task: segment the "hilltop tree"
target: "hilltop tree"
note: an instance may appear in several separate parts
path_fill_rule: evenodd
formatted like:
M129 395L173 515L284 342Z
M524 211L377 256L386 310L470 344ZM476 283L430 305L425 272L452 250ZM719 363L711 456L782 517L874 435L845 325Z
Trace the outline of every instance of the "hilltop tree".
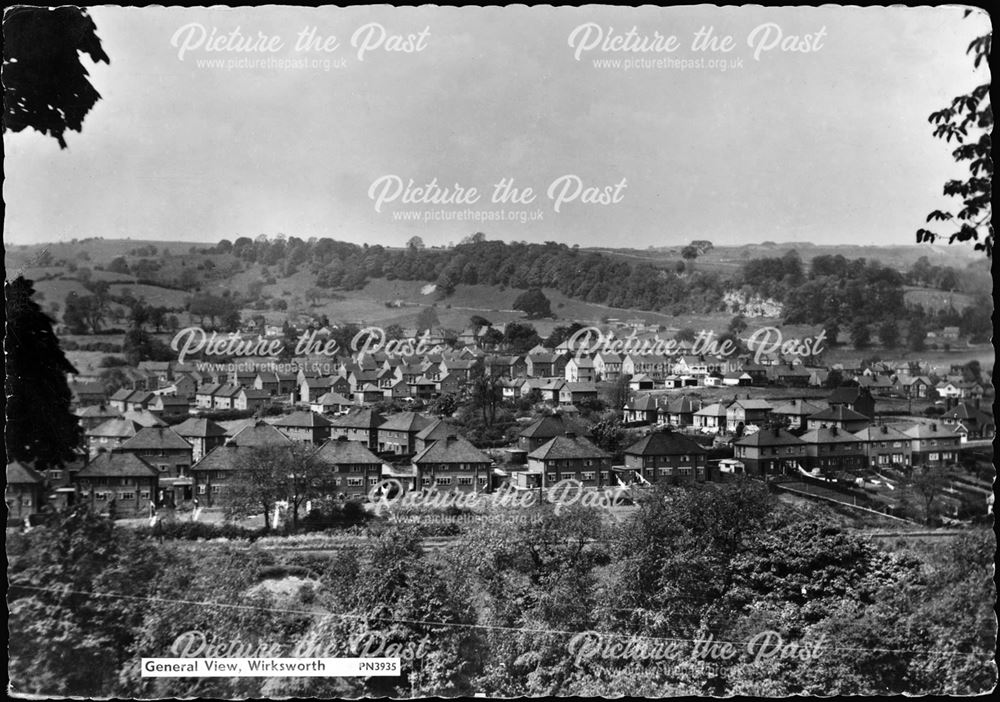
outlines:
M933 243L939 236L947 236L949 244L959 241L976 241L974 248L992 257L994 238L992 219L991 196L992 173L991 136L993 121L990 97L990 82L987 81L966 94L955 97L949 106L931 114L927 120L934 125L933 135L950 143L953 138L959 146L951 153L957 164L968 162L969 177L964 180L951 179L942 187L945 197L961 197L962 207L956 214L946 211L936 210L927 215L927 222L936 221L947 223L952 232L942 235L926 229L918 229L916 236L917 242ZM974 55L974 68L978 68L983 61L990 62L992 31L972 40L965 53Z
M540 288L532 288L518 296L513 305L513 309L524 311L529 319L535 319L552 317L554 316L551 310L551 303Z
M85 11L77 7L60 7L56 8L17 6L5 12L3 20L4 46L3 71L4 97L3 129L18 133L28 127L56 139L62 149L68 147L63 134L68 130L80 132L86 116L101 97L88 79L89 74L79 57L85 53L94 62L110 62L101 45L94 22Z
M66 375L78 373L65 355L53 330L53 322L32 298L34 291L32 282L20 276L13 281L5 283L6 334L4 345L6 361L5 391L6 395L6 442L8 459L34 463L37 468L44 469L50 466L60 466L74 459L82 437L77 417L70 411L71 397Z
M688 245L683 248L681 252L682 258L687 261L689 266L692 265L694 260L697 259L701 252L695 245Z

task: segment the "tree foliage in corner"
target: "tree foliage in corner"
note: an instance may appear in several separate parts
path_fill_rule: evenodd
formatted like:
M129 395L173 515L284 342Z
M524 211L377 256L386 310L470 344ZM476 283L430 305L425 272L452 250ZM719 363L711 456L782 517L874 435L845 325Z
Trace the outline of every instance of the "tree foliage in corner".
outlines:
M951 153L957 163L968 162L969 176L966 180L953 179L946 182L943 189L944 196L961 198L963 207L956 213L936 210L927 215L927 221L945 222L952 231L944 235L925 229L918 229L916 237L918 242L932 243L940 236L947 236L949 242L975 240L975 250L985 251L987 256L992 257L994 237L992 222L991 191L993 165L991 155L991 135L993 120L989 93L991 84L987 81L968 93L954 98L949 106L931 114L928 119L934 126L934 136L950 142L954 139L959 146ZM989 64L992 31L972 40L966 52L974 56L974 65L977 69L984 60Z
M111 63L102 47L93 21L85 10L75 7L46 8L21 6L6 11L3 22L4 48L2 79L4 90L4 130L19 132L28 127L56 139L62 149L68 147L63 134L68 130L80 132L85 117L101 97L88 79L89 73L81 63L80 54L86 53L93 62Z
M34 291L32 282L22 276L5 283L6 336L4 346L7 367L5 383L6 403L6 430L7 458L34 463L40 469L61 465L72 460L81 441L81 429L70 409L71 395L67 382L66 373L78 373L65 355L53 330L52 321L32 298Z

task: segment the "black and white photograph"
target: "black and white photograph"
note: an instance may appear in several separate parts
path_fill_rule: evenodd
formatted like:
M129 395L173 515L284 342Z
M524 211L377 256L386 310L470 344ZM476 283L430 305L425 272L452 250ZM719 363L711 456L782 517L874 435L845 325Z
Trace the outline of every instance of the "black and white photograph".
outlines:
M3 213L8 695L17 699L592 698L988 695L997 685L992 173L991 18L981 7L545 6L154 7L16 5L3 10Z

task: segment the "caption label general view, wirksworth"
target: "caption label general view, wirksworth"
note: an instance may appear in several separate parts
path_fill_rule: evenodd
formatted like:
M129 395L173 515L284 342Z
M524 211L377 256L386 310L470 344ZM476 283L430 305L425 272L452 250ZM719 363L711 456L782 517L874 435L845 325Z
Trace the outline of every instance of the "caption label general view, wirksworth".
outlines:
M14 8L4 12L6 523L9 693L16 697L287 698L981 694L995 687L993 247L989 16L978 10L939 8L592 7Z

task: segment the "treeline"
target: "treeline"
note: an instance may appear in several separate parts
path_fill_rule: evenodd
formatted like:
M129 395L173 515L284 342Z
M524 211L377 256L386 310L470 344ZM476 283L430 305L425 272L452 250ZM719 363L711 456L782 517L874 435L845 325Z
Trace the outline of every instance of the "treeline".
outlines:
M519 289L552 288L574 299L617 307L677 313L714 311L721 305L723 281L717 274L699 271L678 274L675 269L617 261L603 254L581 252L579 248L553 242L538 244L515 242L489 241L478 235L450 249L430 249L420 245L411 245L404 249L388 249L380 245L364 246L326 239L303 240L297 237L274 239L241 237L234 242L224 240L214 247L203 249L204 253L231 254L248 263L296 268L306 264L314 274L318 288L360 289L372 278L424 281L436 284L442 295L449 295L460 284L480 284Z

